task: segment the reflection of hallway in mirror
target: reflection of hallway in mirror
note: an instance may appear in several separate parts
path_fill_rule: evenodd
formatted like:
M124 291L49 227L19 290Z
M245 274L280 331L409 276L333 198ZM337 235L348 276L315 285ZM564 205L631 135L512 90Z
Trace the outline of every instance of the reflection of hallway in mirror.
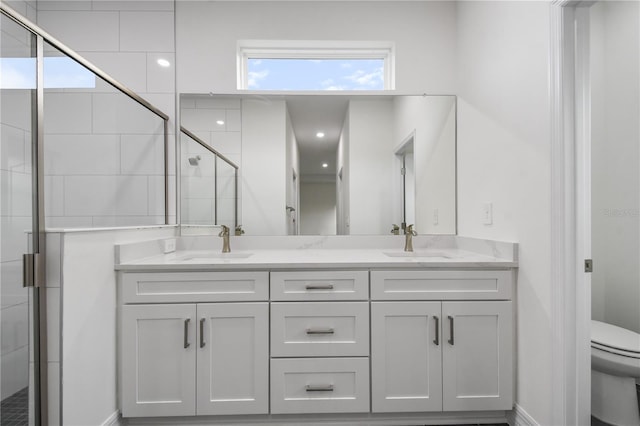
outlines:
M336 186L335 182L305 182L303 181L300 186L300 231L302 235L336 235Z

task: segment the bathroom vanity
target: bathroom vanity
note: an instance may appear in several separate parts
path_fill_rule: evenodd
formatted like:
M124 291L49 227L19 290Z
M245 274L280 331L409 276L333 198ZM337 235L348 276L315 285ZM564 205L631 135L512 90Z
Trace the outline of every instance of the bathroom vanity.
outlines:
M124 245L117 248L120 308L120 393L122 414L130 423L185 424L196 421L214 424L223 422L290 424L356 424L425 424L451 420L462 422L501 422L513 405L515 269L517 265L516 244L488 242L457 237L418 238L414 254L384 247L393 240L385 237L323 237L320 249L301 238L275 248L244 249L222 254L207 246L212 238L181 238L176 252L161 255L162 241ZM233 240L250 246L249 236Z

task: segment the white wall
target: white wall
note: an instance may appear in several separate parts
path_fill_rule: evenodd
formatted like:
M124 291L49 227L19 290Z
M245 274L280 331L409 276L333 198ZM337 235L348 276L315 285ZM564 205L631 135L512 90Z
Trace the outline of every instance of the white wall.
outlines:
M176 7L176 43L178 54L178 92L205 93L230 93L237 89L236 64L237 41L242 39L301 40L379 40L396 42L396 89L403 92L447 94L455 93L455 3L447 1L403 2L329 2L325 1L291 2L178 1Z
M246 99L242 101L242 162L241 166L242 186L242 224L247 233L251 235L287 235L286 202L286 105L284 100L265 102L261 100Z
M300 186L300 235L335 235L336 231L336 186L335 182L305 182L303 181Z
M551 407L551 342L550 257L550 124L549 93L550 23L549 4L545 2L458 2L458 20L457 24L459 97L458 102L458 191L459 235L519 242L519 270L517 280L517 404L542 426L552 424ZM483 225L481 219L481 204L487 202L493 203L493 225Z
M597 3L590 8L591 18L591 43L590 56L591 64L592 212L592 256L594 260L594 271L592 275L592 318L640 332L640 267L638 263L640 252L640 129L640 33L638 24L640 17L640 2L609 1Z
M57 234L62 241L62 265L58 265L57 279L62 289L62 299L60 307L62 314L62 364L63 426L101 425L119 409L117 386L118 379L117 368L117 321L118 303L114 245L122 243L175 237L176 227L161 228L76 232ZM57 272L52 270L48 277ZM49 348L51 357L55 355Z
M454 234L456 230L456 121L455 98L447 96L439 97L396 97L394 103L394 143L395 148L415 130L414 144L413 142L415 168L415 228L418 233L433 234ZM434 210L438 210L438 223L434 222Z
M37 23L37 6L38 0L3 0L3 4L4 3L18 13L32 22Z
M389 233L393 221L391 204L392 198L393 128L393 100L351 100L348 112L349 122L349 141L348 145L349 171L349 198L350 234L372 234L377 235Z
M99 82L96 90L82 91L48 90L45 97L46 182L48 226L82 227L164 223L164 208L163 152L162 121L140 106L120 95L115 95L113 89ZM174 1L134 1L124 2L79 0L71 2L38 1L37 24L107 73L169 115L170 147L174 145L175 92ZM175 220L175 182L173 177L169 187L170 220ZM175 176L174 151L169 151L170 174ZM171 67L162 68L155 61L162 57L170 61Z

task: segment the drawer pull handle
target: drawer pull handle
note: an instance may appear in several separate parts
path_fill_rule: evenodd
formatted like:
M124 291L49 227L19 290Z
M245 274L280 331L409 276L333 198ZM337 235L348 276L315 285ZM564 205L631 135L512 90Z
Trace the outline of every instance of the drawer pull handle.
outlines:
M305 287L306 290L330 290L334 289L334 288L333 284L307 284Z
M454 317L452 316L448 316L449 321L450 325L450 338L448 341L448 342L450 345L454 345Z
M331 392L334 390L334 386L331 384L327 384L329 385L306 385L305 390L308 392Z
M435 345L439 345L439 318L436 316L434 316L435 330L435 338L433 342Z
M205 346L204 335L204 324L206 319L205 318L201 318L200 321L200 348L202 348Z
M189 347L190 345L188 336L190 319L189 318L184 320L184 347L185 349Z
M310 329L306 329L306 334L309 335L329 335L334 334L334 329L332 328L320 328L314 329L308 328Z

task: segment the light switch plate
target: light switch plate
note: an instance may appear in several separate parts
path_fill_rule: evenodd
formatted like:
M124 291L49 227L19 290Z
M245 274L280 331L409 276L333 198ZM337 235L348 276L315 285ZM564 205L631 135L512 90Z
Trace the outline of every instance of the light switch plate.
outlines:
M485 225L492 225L493 221L492 214L492 203L486 203L482 204L482 223Z

